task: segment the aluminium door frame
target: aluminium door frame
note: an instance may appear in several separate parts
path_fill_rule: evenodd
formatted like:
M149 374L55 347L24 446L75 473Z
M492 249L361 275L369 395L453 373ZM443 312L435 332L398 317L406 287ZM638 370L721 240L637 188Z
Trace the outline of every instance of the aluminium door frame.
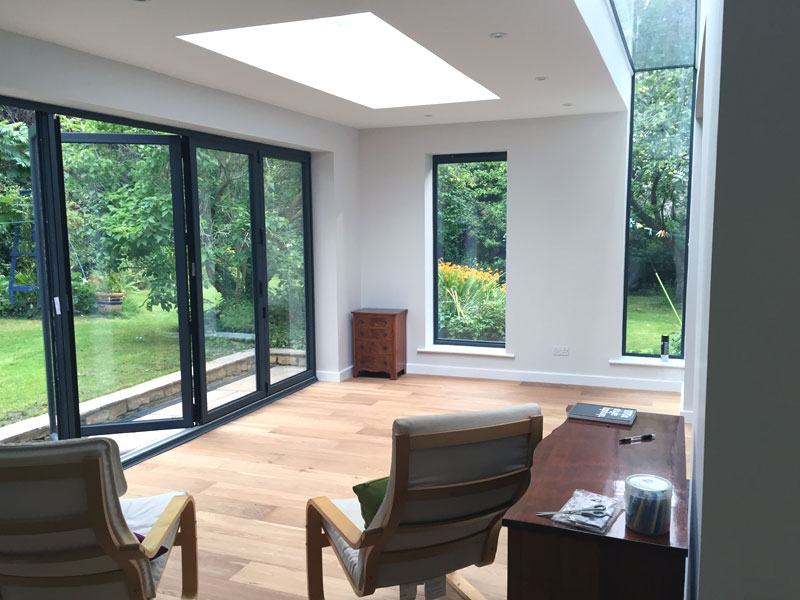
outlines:
M69 413L73 428L72 437L188 428L193 425L191 377L191 358L189 326L185 223L180 138L173 135L117 133L84 133L62 132L57 144L60 192L59 202L62 221L60 228L63 236L56 248L60 248L64 264L59 275L64 275L63 305L69 307L69 321L72 326L72 337L68 340L71 362L69 366L72 392L68 397L69 404L79 409ZM72 300L66 216L66 199L64 183L62 143L81 144L135 144L167 146L169 158L175 257L176 295L178 314L182 417L176 418L89 424L80 424L78 391L77 360L74 336L74 313L72 309Z
M190 272L190 296L194 384L195 392L195 423L206 424L246 406L265 399L269 393L268 360L268 304L266 281L266 266L263 262L265 240L263 206L259 199L263 197L263 174L258 158L258 146L249 142L208 135L186 136L182 140L184 168L186 177L185 194ZM203 285L197 156L197 149L208 149L244 155L248 157L249 177L251 252L254 326L256 338L255 351L256 390L214 409L208 410L208 388L206 374L205 341L205 317L203 307Z

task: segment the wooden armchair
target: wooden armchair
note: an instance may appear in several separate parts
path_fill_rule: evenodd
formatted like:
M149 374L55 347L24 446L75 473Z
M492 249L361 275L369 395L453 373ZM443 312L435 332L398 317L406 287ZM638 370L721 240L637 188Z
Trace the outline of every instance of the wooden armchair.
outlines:
M197 598L197 552L194 499L184 492L174 492L148 498L120 499L127 489L116 442L103 437L78 440L0 446L0 597L4 600L65 600L93 598L142 600L155 598L158 585L171 549L175 545L182 546L183 598Z
M406 584L415 584L447 576L447 580L463 598L482 598L477 592L454 571L472 565L482 566L494 562L502 516L528 489L534 448L542 438L542 417L538 404L527 404L501 409L459 414L415 417L395 420L393 427L393 450L389 485L383 502L371 523L364 523L357 499L333 500L323 497L308 500L306 521L308 594L310 600L323 600L322 547L332 547L355 593L359 597L372 594L378 588Z

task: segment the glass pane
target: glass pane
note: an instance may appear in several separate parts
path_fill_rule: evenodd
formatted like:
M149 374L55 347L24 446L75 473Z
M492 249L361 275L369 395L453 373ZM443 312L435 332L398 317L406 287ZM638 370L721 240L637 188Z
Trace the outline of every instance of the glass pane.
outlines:
M635 75L633 136L632 140L631 193L628 217L629 225L626 289L627 302L625 352L631 354L659 354L662 335L669 335L671 356L683 356L683 349L681 337L685 288L685 268L687 245L687 226L692 116L693 68L642 72Z
M171 177L168 147L160 145L126 144L63 143L63 156L77 361L79 399L81 403L81 422L88 424L119 422L158 417L180 402L181 382ZM63 124L73 130L102 131L96 122L65 118Z
M635 70L693 65L695 50L696 5L695 0L612 0L620 25L622 35L631 56Z
M257 390L255 371L255 343L249 173L249 155L202 148L197 148L197 162L203 292L206 363L206 380L208 388L208 410L213 409Z
M42 319L40 310L38 277L42 268L36 236L37 232L34 216L28 127L34 124L34 112L0 104L0 336L3 346L0 361L0 441L26 441L46 437L49 433L47 380Z
M275 383L307 370L306 353L307 347L305 285L302 164L297 162L268 158L264 162L265 201L267 234L266 238L269 312L270 382Z
M437 341L471 341L505 343L506 265L506 209L507 167L505 159L475 162L457 162L437 165L436 197L438 278L437 283L438 321L435 332Z

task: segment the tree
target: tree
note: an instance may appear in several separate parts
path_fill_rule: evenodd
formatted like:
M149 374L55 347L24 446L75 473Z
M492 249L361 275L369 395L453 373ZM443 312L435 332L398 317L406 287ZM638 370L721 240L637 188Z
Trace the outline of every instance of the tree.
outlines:
M506 262L507 165L505 161L469 162L439 164L437 178L439 245L442 259L457 264L481 268L499 269L505 278Z
M638 273L629 272L629 286L657 289L656 272L669 284L677 302L683 302L690 158L691 104L693 89L693 69L660 70L637 73L635 79L632 151L630 221L630 257L646 271L646 275L637 279Z

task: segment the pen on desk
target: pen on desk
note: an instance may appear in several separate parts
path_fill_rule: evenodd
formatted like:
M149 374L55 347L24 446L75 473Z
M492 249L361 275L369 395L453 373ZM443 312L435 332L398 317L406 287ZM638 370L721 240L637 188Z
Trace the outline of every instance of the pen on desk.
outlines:
M633 442L645 441L649 441L655 439L655 435L650 433L636 436L621 438L619 441L620 444L629 444Z

